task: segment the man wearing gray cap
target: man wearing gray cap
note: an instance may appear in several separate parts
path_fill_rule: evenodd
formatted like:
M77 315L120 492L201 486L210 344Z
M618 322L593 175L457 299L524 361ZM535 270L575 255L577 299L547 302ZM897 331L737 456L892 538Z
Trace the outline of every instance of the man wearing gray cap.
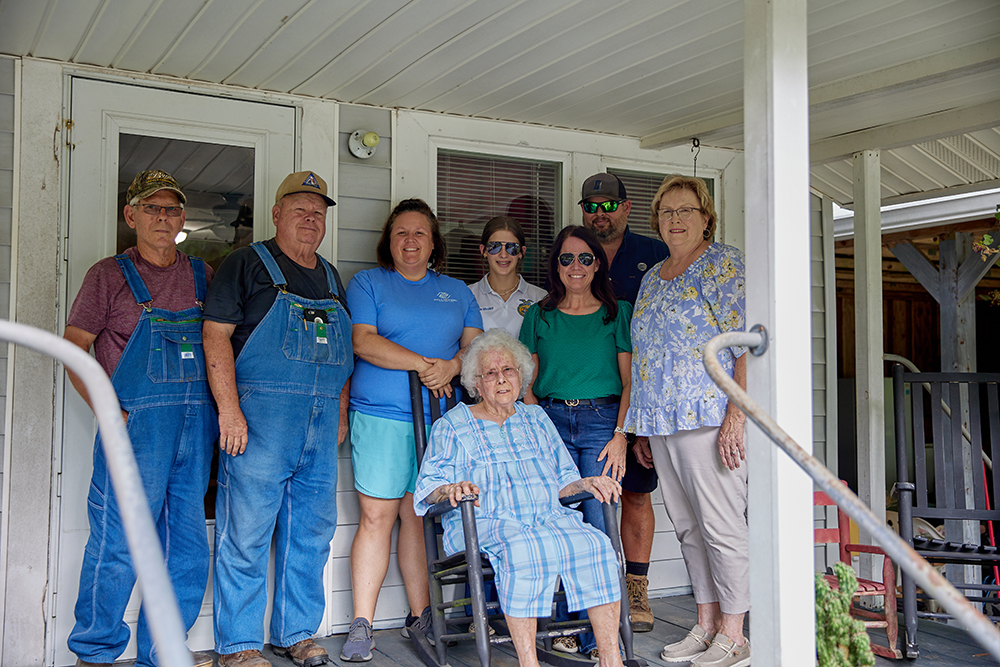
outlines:
M634 305L642 278L649 269L670 254L664 241L629 232L627 223L631 206L624 184L613 174L601 172L590 177L584 183L579 203L584 225L596 234L610 261L609 271L616 296ZM623 479L621 537L626 560L626 580L634 631L642 632L652 631L654 619L648 603L648 570L655 526L655 519L649 494L658 486L655 470L646 468L637 461L631 445L626 453L626 471ZM630 435L630 445L634 444L634 438Z
M186 198L175 178L162 170L149 170L138 173L128 189L124 215L126 223L136 231L137 245L114 257L101 260L89 270L71 309L63 337L87 351L94 347L96 359L110 376L119 400L150 509L164 549L168 569L186 630L194 624L201 608L209 567L204 505L217 420L206 378L201 335L202 306L213 271L198 258L189 257L177 249L175 239L184 226ZM127 545L121 518L99 434L94 453L94 468L87 504L90 532L84 555L74 625L68 640L69 649L78 656L77 667L109 667L124 651L132 633L123 618L136 578ZM141 613L137 625L137 665L144 667L157 664L146 615ZM79 377L67 369L71 382L89 405L89 396ZM213 658L207 653L192 654L195 667L210 667Z
M291 173L279 186L271 213L277 231L272 239L233 251L220 267L206 303L204 334L209 381L219 409L220 449L216 519L214 594L215 640L220 666L267 667L271 664L263 654L269 549L275 541L275 584L269 636L273 652L303 667L315 667L328 661L327 652L310 638L319 628L325 605L322 577L337 522L337 446L347 432L348 379L353 369L352 325L344 297L344 289L336 270L316 252L325 235L327 208L336 204L328 197L326 182L312 171Z

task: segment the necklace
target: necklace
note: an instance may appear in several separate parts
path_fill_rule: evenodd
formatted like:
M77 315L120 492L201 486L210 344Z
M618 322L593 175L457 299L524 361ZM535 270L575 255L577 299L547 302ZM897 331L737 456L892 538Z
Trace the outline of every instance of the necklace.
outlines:
M496 290L493 286L488 277L486 278L489 283L491 288L493 288L496 293L503 298L504 298L512 294L519 286L519 281L511 288L509 290L503 291Z

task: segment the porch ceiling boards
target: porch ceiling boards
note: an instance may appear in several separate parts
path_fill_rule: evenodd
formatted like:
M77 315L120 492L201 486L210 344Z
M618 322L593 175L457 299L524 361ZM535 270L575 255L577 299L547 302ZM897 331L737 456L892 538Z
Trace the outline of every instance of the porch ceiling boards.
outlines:
M742 148L743 0L542 0L0 0L0 52L349 102L497 119L637 137L645 147L685 144L697 136L705 145ZM979 189L1000 183L1000 4L993 0L816 0L809 4L809 60L813 187L843 205L852 201L851 153L868 148L882 148L882 198L893 201L951 189Z

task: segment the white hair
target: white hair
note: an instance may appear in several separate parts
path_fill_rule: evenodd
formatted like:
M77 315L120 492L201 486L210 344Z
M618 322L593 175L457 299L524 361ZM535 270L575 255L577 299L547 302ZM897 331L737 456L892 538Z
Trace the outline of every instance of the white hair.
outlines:
M480 372L482 355L487 352L494 351L503 351L510 354L519 368L521 376L521 386L518 398L522 398L531 381L535 368L531 355L526 347L505 330L500 328L493 328L476 337L468 347L465 352L461 374L462 385L472 398L477 398L476 379Z

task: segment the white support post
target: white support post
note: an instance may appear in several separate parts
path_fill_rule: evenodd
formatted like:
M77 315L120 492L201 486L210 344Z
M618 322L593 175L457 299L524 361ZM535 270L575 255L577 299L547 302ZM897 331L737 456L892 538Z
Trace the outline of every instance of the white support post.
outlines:
M764 324L772 341L764 356L748 358L748 392L804 449L812 448L810 273L809 147L806 33L806 0L746 0L744 21L745 198L747 281L747 325ZM755 664L798 666L815 663L814 630L812 481L756 427L747 428L749 488L751 631Z
M857 449L858 471L858 495L877 517L885 517L885 412L884 389L882 273L880 199L880 153L876 149L854 153L854 169L855 313ZM859 577L878 580L882 565L869 555L861 555ZM861 543L871 544L871 536L860 535Z

